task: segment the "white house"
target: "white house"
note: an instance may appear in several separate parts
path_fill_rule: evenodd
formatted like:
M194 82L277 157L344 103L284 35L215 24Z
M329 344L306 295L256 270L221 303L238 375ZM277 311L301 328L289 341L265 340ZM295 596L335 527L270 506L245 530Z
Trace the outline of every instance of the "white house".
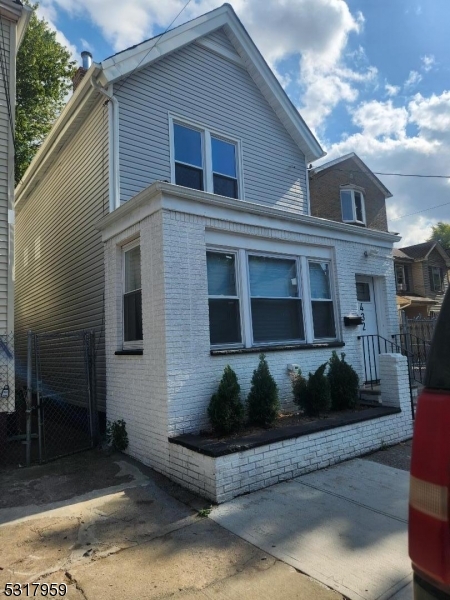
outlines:
M18 245L24 250L33 239L41 238L39 265L21 265L20 278L28 277L17 303L21 327L42 328L105 325L104 364L106 413L109 420L126 419L131 455L217 501L245 491L245 485L218 489L219 466L172 442L181 434L196 433L207 426L207 405L227 363L235 369L245 394L261 351L265 352L285 407L292 403L289 364L298 364L306 373L330 358L332 350L343 348L348 359L361 374L363 360L358 327L344 325L344 318L359 312L356 277L373 277L378 333L387 338L398 331L391 245L400 238L390 233L310 216L307 164L323 156L323 150L281 87L231 7L227 4L171 31L115 55L89 69L17 190ZM377 418L377 426L359 431L369 444L353 447L353 453L410 435L410 419L400 393L395 413ZM403 362L393 368L404 384ZM44 301L29 305L29 294ZM252 487L268 484L265 476Z

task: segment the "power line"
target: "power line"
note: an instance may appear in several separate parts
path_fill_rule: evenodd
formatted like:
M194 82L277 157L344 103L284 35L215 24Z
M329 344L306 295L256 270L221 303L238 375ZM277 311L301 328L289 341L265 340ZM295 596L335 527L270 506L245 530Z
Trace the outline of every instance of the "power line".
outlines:
M121 83L118 87L117 90L118 92L128 79L132 76L147 57L155 47L161 40L164 35L166 34L173 24L184 11L192 0L188 0L185 4L160 36L158 36L155 42L134 69L128 75Z
M450 175L439 175L419 174L411 173L413 174L398 173L376 172L372 171L370 172L376 175L406 177L427 178L446 179L450 179ZM365 171L348 169L342 169L334 166L334 170L346 173L360 173L358 174L364 173L365 175ZM321 176L325 174L325 170L317 173L313 173L313 176ZM314 168L311 170L314 171Z
M411 216L421 213L425 212L432 209L448 205L450 204L450 202L448 202L437 205L411 213L390 219L388 220L391 221L397 221L405 218Z

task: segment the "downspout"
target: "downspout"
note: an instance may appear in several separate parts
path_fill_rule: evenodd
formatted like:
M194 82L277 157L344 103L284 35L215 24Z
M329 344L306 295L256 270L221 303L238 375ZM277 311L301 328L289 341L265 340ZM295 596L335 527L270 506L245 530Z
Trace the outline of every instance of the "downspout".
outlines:
M112 84L107 91L91 78L91 84L93 88L106 97L108 101L109 121L109 210L111 212L120 207L120 181L119 158L119 104L117 99L113 94L113 88Z

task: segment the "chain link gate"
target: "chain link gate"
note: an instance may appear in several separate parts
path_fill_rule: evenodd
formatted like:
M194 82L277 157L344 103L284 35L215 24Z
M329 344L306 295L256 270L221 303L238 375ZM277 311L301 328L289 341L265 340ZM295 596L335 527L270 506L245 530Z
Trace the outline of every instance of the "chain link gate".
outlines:
M34 369L36 396L38 450L39 462L43 462L93 447L97 438L97 415L95 403L95 336L93 332L71 332L58 334L34 334Z
M98 440L98 423L95 393L95 332L43 333L36 334L30 331L26 336L5 335L0 337L0 468L26 466L38 462L43 462L93 447Z

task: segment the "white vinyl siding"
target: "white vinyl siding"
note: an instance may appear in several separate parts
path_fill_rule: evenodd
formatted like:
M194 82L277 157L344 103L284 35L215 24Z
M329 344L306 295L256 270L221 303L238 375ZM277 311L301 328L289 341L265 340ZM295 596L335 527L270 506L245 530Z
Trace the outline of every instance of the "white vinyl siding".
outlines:
M171 181L169 142L169 113L197 122L225 137L241 140L244 196L246 201L280 207L293 212L307 213L306 172L305 158L255 84L246 70L233 62L196 44L191 44L156 63L133 74L123 85L119 84L113 88L120 105L120 157L121 201L127 201L156 180ZM216 40L219 32L212 35Z
M8 258L9 254L8 245L8 202L9 194L8 175L11 175L11 190L14 184L14 177L13 166L9 157L10 147L12 143L5 85L2 75L0 71L0 333L6 333L8 328L7 316L8 308ZM0 32L7 77L9 82L10 58L11 22L3 17L0 23Z
M46 173L45 177L29 197L19 203L16 218L16 330L22 337L29 328L37 332L71 331L95 328L98 335L103 323L104 262L101 236L94 225L108 210L108 110L102 99L97 99L88 118L81 124L76 124L78 131L67 145L59 152L57 163ZM102 335L97 352L98 403L100 408L105 408L105 371L104 340Z

